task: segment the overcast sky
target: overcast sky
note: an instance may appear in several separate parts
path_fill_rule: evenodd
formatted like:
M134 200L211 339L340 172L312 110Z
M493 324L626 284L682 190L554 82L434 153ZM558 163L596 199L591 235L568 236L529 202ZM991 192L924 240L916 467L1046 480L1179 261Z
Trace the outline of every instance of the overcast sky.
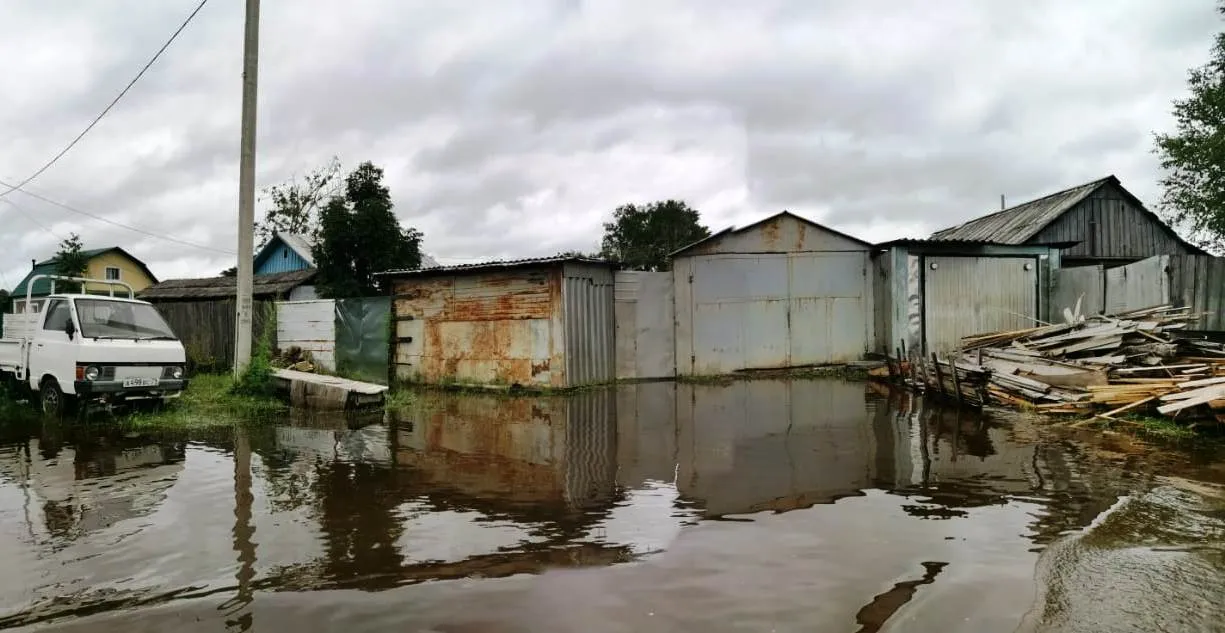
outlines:
M867 240L921 235L997 208L1001 193L1014 203L1113 173L1152 208L1159 195L1151 133L1170 126L1170 100L1184 94L1186 69L1206 61L1213 34L1222 27L1211 0L1152 1L814 0L429 0L265 0L262 11L257 183L260 188L315 168L335 154L347 168L369 159L385 169L401 222L423 230L425 250L445 263L595 249L606 218L618 204L674 197L688 200L714 230L787 209ZM89 213L223 251L192 248L111 226L15 192L6 197L47 228L0 202L0 270L9 288L28 270L30 259L51 257L60 238L79 231L88 247L120 245L144 259L160 278L210 276L233 264L236 236L243 1L211 0L168 51L98 127L27 189ZM0 179L18 183L56 153L114 97L194 7L198 0L4 0L0 31Z

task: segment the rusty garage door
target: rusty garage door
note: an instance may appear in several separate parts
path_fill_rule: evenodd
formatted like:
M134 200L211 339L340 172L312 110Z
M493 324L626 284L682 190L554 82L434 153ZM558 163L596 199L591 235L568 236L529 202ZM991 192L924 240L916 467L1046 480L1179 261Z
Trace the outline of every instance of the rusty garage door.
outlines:
M1036 257L945 257L923 257L923 326L926 353L945 354L959 347L961 338L969 335L1034 327L1038 316L1038 261Z

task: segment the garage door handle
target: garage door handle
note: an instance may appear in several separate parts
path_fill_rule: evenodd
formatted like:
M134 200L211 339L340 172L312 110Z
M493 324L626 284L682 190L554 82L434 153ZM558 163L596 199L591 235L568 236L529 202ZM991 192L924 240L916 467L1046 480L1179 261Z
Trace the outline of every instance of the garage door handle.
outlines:
M36 347L41 348L45 345L41 344L37 344Z

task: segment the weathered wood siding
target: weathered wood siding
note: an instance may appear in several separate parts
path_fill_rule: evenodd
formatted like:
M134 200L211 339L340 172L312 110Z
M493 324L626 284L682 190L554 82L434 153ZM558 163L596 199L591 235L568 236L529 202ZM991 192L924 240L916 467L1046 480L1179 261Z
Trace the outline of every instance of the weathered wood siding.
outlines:
M1225 331L1225 258L1206 256L1170 257L1170 290L1172 301L1178 305L1191 307L1193 312L1202 316L1189 327L1200 330Z
M310 353L317 364L328 371L336 371L335 351L336 331L336 322L335 301L330 300L278 302L277 307L277 339L281 348L286 349L295 346Z
M1068 304L1081 294L1091 297L1096 293L1105 293L1101 299L1085 305L1082 309L1082 314L1092 314L1091 306L1101 303L1108 314L1169 304L1179 307L1189 307L1198 318L1187 326L1192 330L1225 331L1225 258L1194 255L1159 255L1127 265L1103 270L1102 267L1077 268L1059 271L1059 294L1062 304ZM1062 319L1060 315L1052 314L1054 320ZM1057 305L1057 311L1069 305Z
M1027 243L1046 243L1076 241L1081 243L1062 252L1063 261L1082 259L1112 259L1127 262L1164 254L1189 254L1185 245L1173 236L1158 219L1138 206L1116 186L1108 185L1100 188L1031 238Z
M236 312L234 300L168 302L153 304L180 338L186 348L188 363L192 370L212 370L225 369L233 366L236 329ZM265 334L265 328L272 327L270 334L275 334L275 324L272 318L274 309L273 302L256 300L254 304L253 332L255 343L259 342ZM276 341L274 336L271 342L275 348Z

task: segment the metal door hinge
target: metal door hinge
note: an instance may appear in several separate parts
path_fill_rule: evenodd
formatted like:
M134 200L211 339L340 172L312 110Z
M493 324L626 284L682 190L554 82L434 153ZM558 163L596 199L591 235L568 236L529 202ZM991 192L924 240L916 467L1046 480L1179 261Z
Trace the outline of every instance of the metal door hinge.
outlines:
M692 284L693 282L693 275L691 274L689 275L688 276L688 283Z

